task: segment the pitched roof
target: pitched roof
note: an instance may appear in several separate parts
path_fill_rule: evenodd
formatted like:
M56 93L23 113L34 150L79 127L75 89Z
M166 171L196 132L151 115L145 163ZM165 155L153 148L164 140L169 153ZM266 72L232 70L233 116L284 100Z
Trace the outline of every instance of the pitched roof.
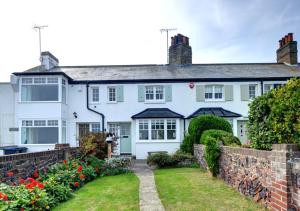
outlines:
M228 110L226 110L221 107L208 107L204 108L201 108L197 110L189 116L186 118L189 119L202 115L210 114L215 115L221 117L228 117L226 118L235 117L239 117L243 116L239 114Z
M148 108L141 112L132 116L131 118L133 119L154 118L184 118L184 116L173 111L167 108Z
M65 74L71 78L74 82L85 81L96 81L103 82L107 81L112 82L141 81L145 80L158 81L170 80L174 81L179 80L191 81L224 80L224 81L241 79L282 78L300 77L300 65L292 66L276 63L243 63L239 64L203 64L181 65L120 65L98 66L63 66L55 67L47 71L40 71L40 68L36 68L20 73L15 73L16 75L45 74Z

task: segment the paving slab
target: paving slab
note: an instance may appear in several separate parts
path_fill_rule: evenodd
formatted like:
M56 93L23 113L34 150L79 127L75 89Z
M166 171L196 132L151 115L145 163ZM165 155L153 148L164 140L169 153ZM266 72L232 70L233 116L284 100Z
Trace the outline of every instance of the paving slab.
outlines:
M146 162L145 160L136 160L132 162L132 169L134 172L138 177L140 181L139 191L140 205L140 210L143 211L165 211L165 210L158 195L155 183L153 172L149 167Z

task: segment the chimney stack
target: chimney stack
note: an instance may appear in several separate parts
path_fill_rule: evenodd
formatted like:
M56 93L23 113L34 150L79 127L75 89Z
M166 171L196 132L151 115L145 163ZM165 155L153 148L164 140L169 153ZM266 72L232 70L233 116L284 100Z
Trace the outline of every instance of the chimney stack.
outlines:
M288 33L288 34L284 36L280 41L279 39L279 47L277 51L277 63L287 63L293 65L298 64L297 47L297 42L293 40L293 33Z
M58 66L59 62L59 61L55 56L50 53L51 52L45 51L47 52L42 52L41 55L40 59L41 61L41 65L43 65L44 66L46 70L48 70L56 66Z
M192 49L190 45L189 47L189 38L183 35L179 34L175 35L177 36L171 37L171 45L169 48L169 64L173 64L182 65L192 64Z

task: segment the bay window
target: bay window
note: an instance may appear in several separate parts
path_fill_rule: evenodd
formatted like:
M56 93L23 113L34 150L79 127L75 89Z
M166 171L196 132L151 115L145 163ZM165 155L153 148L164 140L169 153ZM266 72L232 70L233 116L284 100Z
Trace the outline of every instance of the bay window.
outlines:
M25 77L20 79L20 91L21 89L20 100L22 102L57 102L61 100L61 102L66 103L66 81L67 80L63 79L60 81L58 77ZM59 92L60 94L61 92L61 98L60 96Z
M24 120L22 121L21 134L21 144L54 144L59 143L59 129L58 120Z
M147 119L143 119L145 120L139 120L138 123L139 140L146 141L144 140L154 141L175 140L177 137L177 129L178 131L177 125L177 121L174 119L151 119L153 120Z

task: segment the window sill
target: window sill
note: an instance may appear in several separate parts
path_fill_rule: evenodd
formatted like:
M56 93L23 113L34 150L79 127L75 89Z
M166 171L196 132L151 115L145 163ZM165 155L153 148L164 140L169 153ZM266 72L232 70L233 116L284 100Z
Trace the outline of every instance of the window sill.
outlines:
M180 141L176 140L138 140L137 139L136 144L140 144L138 143L142 144L147 143L147 144L156 143L180 143Z
M24 104L35 103L57 103L66 104L60 101L19 101L20 104Z
M119 102L115 101L108 101L107 104L117 104Z
M21 146L54 146L57 144L18 144Z
M164 104L167 102L163 101L145 101L145 104Z
M205 99L204 103L205 102L225 102L225 99Z

